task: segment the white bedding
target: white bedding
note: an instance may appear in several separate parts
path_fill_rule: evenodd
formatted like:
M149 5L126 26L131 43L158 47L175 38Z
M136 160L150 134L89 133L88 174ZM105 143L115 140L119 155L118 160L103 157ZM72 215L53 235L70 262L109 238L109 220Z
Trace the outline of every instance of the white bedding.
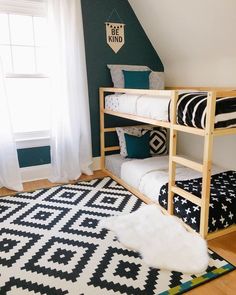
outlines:
M105 96L105 109L123 113L132 114L144 117L147 117L151 119L155 119L161 121L168 121L168 108L171 97L165 96L140 95L128 94L113 94ZM178 93L181 94L190 92L194 92L197 90L191 89L189 90L179 90Z
M141 116L163 121L168 121L168 107L170 99L169 97L158 96L140 95L118 94L112 94L114 95L109 95L105 97L105 109L111 110L119 112Z
M159 157L152 157L144 159L134 160L130 161L129 165L126 165L126 163L123 163L121 167L121 178L131 186L135 188L139 188L142 178L146 175L148 175L153 172L157 170L168 170L168 156L161 156Z
M121 178L127 183L137 189L151 199L158 202L158 198L160 191L161 187L168 182L168 156L159 156L157 157L148 158L140 160L134 160L127 162L123 163L121 167ZM202 176L202 174L194 170L177 165L176 172L176 180L186 180L191 179L198 178ZM220 173L224 171L224 169L214 166L213 165L212 174Z
M155 119L161 121L168 121L168 108L170 100L171 99L167 97L142 95L137 101L137 104L136 109L137 115L150 118L151 119Z

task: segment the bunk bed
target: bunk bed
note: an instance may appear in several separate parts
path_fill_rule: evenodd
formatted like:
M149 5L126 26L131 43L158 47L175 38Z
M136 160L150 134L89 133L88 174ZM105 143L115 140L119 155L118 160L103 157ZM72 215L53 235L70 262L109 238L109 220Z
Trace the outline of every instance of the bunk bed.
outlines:
M164 201L164 206L159 200L158 204L163 213L172 215L176 212L174 206L174 197L178 196L183 199L201 208L199 214L199 232L201 236L207 239L211 239L231 232L236 231L236 225L234 224L226 228L212 232L208 232L211 180L213 139L217 136L223 136L232 134L236 134L236 118L227 116L228 108L234 107L236 100L236 91L229 88L214 88L194 87L194 91L189 87L177 87L164 90L153 90L110 88L100 88L99 92L100 100L100 128L101 150L101 167L107 174L134 194L148 204L157 202L144 194L121 178L119 174L106 168L105 157L108 152L118 151L120 146L105 146L105 140L106 134L117 131L113 128L105 127L105 116L106 114L166 128L170 129L168 168L168 180L163 188L167 193L160 196L160 200ZM204 138L203 164L202 164L177 155L177 139L179 131L196 135ZM195 121L191 120L191 122L187 120L188 116L186 113L186 104L184 105L185 111L181 110L181 103L187 96L194 94L195 97L204 95L205 105L205 117ZM202 176L199 180L202 189L195 194L190 190L186 190L184 185L176 180L176 170L178 170L178 165L184 166L188 169L194 170ZM226 119L222 121L216 118L217 104L225 103L227 101L230 105L225 104ZM159 117L155 114L156 106L159 102L164 106L165 112L164 117L162 112ZM124 93L126 101L130 99L136 106L135 110L132 105L126 109L124 101L119 101ZM149 100L148 105L154 101L152 108L155 112L148 113L145 103ZM137 101L143 101L144 107L137 108ZM185 223L186 228L191 231L194 229ZM226 176L229 177L236 177L236 174ZM217 116L222 118L222 113ZM194 111L190 107L190 112ZM157 96L160 99L158 103Z

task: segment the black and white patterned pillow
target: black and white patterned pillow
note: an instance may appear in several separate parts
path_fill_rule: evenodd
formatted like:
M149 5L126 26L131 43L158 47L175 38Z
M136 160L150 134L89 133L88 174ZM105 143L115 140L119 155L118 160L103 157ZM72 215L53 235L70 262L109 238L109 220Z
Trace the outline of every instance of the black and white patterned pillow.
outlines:
M149 132L150 136L149 144L150 146L150 154L153 155L163 155L167 154L167 129L162 127L156 127L152 130L148 130L144 129L141 131L142 135L146 133L147 132Z

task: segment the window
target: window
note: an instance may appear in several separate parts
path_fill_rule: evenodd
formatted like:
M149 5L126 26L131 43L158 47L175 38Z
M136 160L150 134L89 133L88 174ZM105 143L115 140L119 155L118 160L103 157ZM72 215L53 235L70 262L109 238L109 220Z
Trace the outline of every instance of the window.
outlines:
M21 7L20 13L16 11L0 11L0 55L3 65L5 74L6 88L8 96L13 128L16 138L23 139L33 137L41 137L46 135L49 129L50 119L50 84L47 67L48 63L47 46L47 26L46 17L42 15L35 15L33 9L31 13L30 7L27 7L27 14L21 12L26 8Z

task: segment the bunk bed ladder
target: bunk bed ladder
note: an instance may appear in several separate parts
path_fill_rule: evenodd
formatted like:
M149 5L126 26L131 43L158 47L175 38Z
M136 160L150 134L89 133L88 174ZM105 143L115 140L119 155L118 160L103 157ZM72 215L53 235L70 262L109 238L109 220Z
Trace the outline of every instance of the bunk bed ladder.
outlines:
M173 205L173 198L174 194L180 195L186 199L197 205L201 207L200 224L200 235L205 238L207 237L208 231L209 206L210 200L210 187L211 177L212 155L213 144L214 124L215 113L216 103L216 92L208 92L207 98L206 119L206 125L204 133L195 133L195 134L204 136L204 141L203 164L198 163L187 159L183 157L177 156L177 131L189 132L188 127L175 124L177 120L177 115L176 110L178 98L178 91L173 91L171 102L170 121L171 121L170 132L169 162L169 182L168 191L169 189L168 198L168 213L173 215L174 206ZM180 188L175 185L176 173L176 163L187 167L193 169L202 173L202 194L201 199L186 191Z

